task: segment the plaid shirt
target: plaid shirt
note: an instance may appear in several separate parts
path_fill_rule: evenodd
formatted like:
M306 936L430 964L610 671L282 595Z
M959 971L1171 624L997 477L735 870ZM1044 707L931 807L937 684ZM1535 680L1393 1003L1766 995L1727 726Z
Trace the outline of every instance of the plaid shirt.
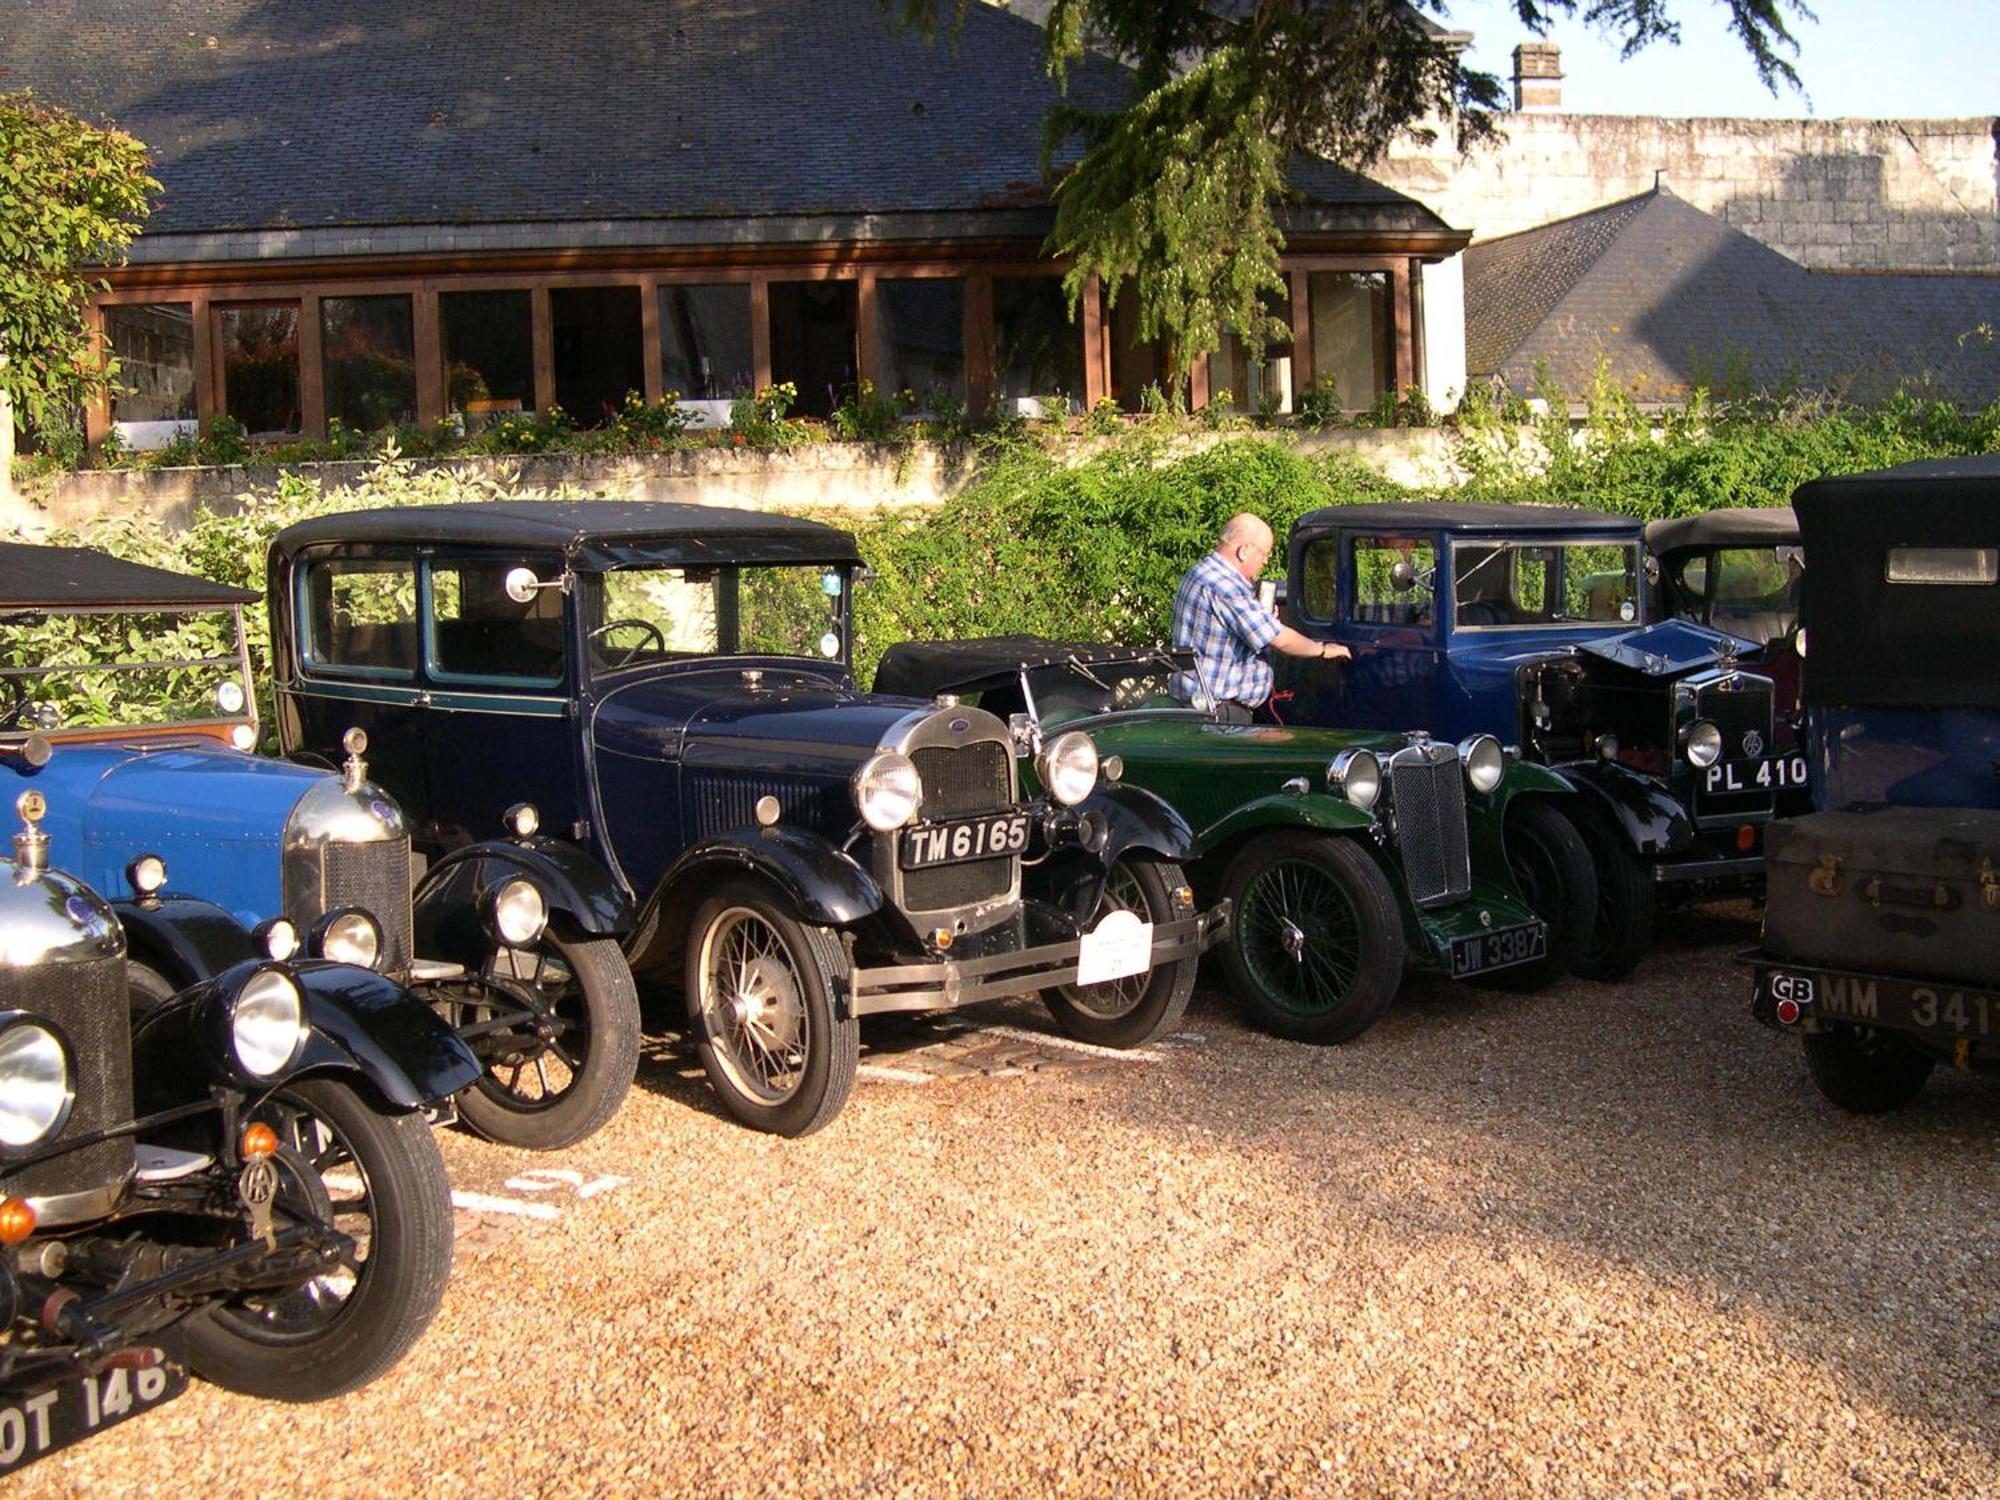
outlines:
M1186 572L1175 594L1171 638L1175 646L1193 648L1206 689L1220 701L1234 701L1254 708L1269 698L1274 676L1262 653L1282 628L1276 616L1259 603L1254 588L1218 553L1212 551Z

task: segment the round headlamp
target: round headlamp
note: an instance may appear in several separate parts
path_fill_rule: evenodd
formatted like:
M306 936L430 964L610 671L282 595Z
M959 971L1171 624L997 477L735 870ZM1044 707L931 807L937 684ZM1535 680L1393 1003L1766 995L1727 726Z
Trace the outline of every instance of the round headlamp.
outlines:
M548 909L542 894L532 881L522 878L513 878L500 885L492 898L491 920L494 931L506 945L519 948L531 945L540 939L547 925Z
M286 918L276 916L261 923L252 932L253 942L259 951L272 960L282 962L289 960L298 953L300 945L296 926Z
M153 896L165 886L168 874L166 863L162 857L156 854L146 853L136 858L127 866L126 877L131 888L140 896Z
M65 1039L47 1023L17 1012L0 1027L0 1147L19 1151L41 1144L59 1131L68 1118L76 1094L71 1052Z
M306 1021L303 998L295 981L287 972L274 966L256 970L239 990L228 1012L232 1045L238 1063L252 1078L271 1079L288 1067L302 1049L310 1029Z
M1720 757L1722 749L1722 734L1718 727L1710 721L1698 720L1688 725L1682 734L1682 744L1687 759L1696 768L1705 769L1715 764Z
M1490 734L1478 734L1461 741L1458 749L1468 785L1474 792L1482 795L1490 793L1499 786L1505 775L1505 754L1497 739Z
M311 949L315 957L374 969L382 957L384 949L382 929L370 913L358 907L343 907L326 913L314 927Z
M232 748L244 753L249 753L255 750L257 742L256 730L248 723L240 723L232 726L229 732L229 738Z
M539 830L539 811L532 803L522 802L510 806L503 815L503 823L509 833L515 838L524 839L532 837Z
M233 680L226 680L217 687L215 698L218 710L225 716L235 716L243 711L246 701L242 685Z
M1038 777L1054 801L1066 806L1073 806L1088 797L1095 788L1099 769L1098 753L1094 742L1084 733L1072 731L1057 736L1045 746L1038 760Z
M1363 748L1349 748L1339 752L1329 764L1326 775L1327 788L1360 809L1371 809L1379 799L1382 783L1380 759L1370 750Z
M1620 748L1620 742L1615 734L1607 732L1598 735L1594 742L1595 749L1600 758L1609 761L1617 759Z
M922 801L921 781L913 760L899 752L885 751L872 756L856 772L853 782L853 793L860 816L872 830L886 832L902 827L914 817Z

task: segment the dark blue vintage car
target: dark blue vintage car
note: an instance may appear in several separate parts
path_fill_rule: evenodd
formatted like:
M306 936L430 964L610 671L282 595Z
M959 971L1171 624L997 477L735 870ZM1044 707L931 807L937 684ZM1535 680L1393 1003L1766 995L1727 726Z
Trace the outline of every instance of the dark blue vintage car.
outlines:
M250 753L261 737L242 616L257 594L76 548L0 544L0 675L10 691L0 717L0 767L50 799L48 831L57 864L118 898L133 995L152 1004L257 954L298 952L370 966L417 989L446 1013L489 1066L459 1105L466 1123L497 1141L547 1150L590 1134L615 1112L636 1070L639 1022L635 989L618 947L568 915L575 886L548 881L533 857L495 840L474 887L437 871L413 889L411 847L401 808L367 776L360 732L335 736L340 769L273 761ZM589 895L603 909L622 913L619 896L603 884Z
M1829 1100L1856 1113L1880 1113L1912 1100L1939 1061L1974 1071L2000 1072L2000 455L1926 462L1805 484L1794 498L1807 559L1801 603L1805 644L1804 687L1815 812L1773 826L1768 847L1768 901L1756 966L1756 1017L1801 1033L1812 1078Z
M350 723L370 731L381 776L407 809L433 879L472 895L503 873L475 838L505 824L516 852L576 898L554 900L589 936L620 939L636 973L682 980L690 1028L714 1086L737 1119L785 1135L816 1130L836 1115L855 1077L860 1016L933 1009L1037 990L1070 1034L1102 1045L1135 1046L1178 1019L1215 921L1199 914L1177 864L1192 844L1188 827L1156 797L1102 780L1090 737L1068 732L1036 745L1030 731L943 695L931 701L860 693L849 672L852 588L861 562L849 533L805 520L722 508L648 503L531 501L368 511L301 522L276 538L268 571L280 736L290 755L330 755ZM1036 755L1041 797L1022 796L1017 756ZM1143 877L1110 887L1106 875L1122 861Z
M1625 516L1552 507L1418 502L1328 507L1299 519L1289 536L1287 618L1301 632L1348 645L1354 658L1336 669L1296 658L1279 658L1280 712L1299 723L1391 729L1425 725L1442 740L1484 732L1563 772L1582 792L1566 808L1591 851L1599 882L1599 917L1575 967L1582 974L1609 980L1630 971L1650 945L1654 909L1660 900L1757 890L1762 878L1762 834L1786 789L1803 782L1804 758L1777 748L1772 679L1739 664L1750 644L1691 620L1670 619L1647 625L1649 601L1640 522Z
M1727 508L1649 522L1645 529L1653 618L1690 620L1749 643L1741 662L1774 679L1780 745L1796 740L1803 727L1800 708L1799 601L1804 559L1798 524L1791 506ZM1801 811L1809 806L1809 788L1793 788Z

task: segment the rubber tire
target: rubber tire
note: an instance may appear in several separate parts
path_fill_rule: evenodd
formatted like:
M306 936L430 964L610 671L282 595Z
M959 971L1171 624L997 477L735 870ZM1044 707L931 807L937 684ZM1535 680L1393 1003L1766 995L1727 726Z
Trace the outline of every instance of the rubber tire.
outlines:
M1534 796L1514 798L1507 807L1504 837L1510 868L1531 909L1549 926L1547 951L1541 960L1496 971L1480 980L1485 985L1514 992L1543 989L1570 973L1599 907L1597 876L1591 853L1572 822L1547 800Z
M332 1079L309 1079L281 1086L276 1097L292 1096L344 1134L364 1175L374 1207L370 1251L359 1283L333 1324L307 1341L261 1342L218 1321L212 1310L194 1314L170 1331L171 1352L205 1380L239 1393L294 1402L320 1401L361 1388L394 1366L428 1326L442 1299L452 1264L453 1212L444 1163L430 1126L419 1113L384 1115L348 1086Z
M780 898L760 881L730 880L697 906L688 929L685 946L684 981L689 1029L711 1083L727 1111L741 1124L776 1135L796 1138L821 1130L839 1114L853 1088L858 1059L858 1022L852 1013L837 1014L834 996L845 988L850 965L832 930L799 922L784 910ZM701 1017L701 954L709 930L726 909L739 906L754 912L776 932L801 986L807 1032L806 1075L792 1095L781 1104L771 1105L744 1094L727 1076Z
M581 985L589 1042L583 1068L559 1103L544 1110L521 1110L483 1091L478 1081L461 1091L456 1099L460 1119L479 1136L499 1144L537 1151L557 1150L590 1137L618 1112L636 1076L641 1026L636 986L624 955L615 939L595 938L566 941L550 931L542 941L556 949Z
M1333 1045L1354 1038L1376 1023L1390 1008L1400 987L1407 960L1407 946L1401 910L1394 891L1375 861L1348 837L1288 831L1257 837L1234 859L1224 879L1224 893L1232 905L1232 928L1219 951L1232 988L1259 1026L1284 1038ZM1335 1009L1311 1018L1269 1003L1241 951L1243 896L1274 864L1299 860L1317 867L1339 886L1355 910L1364 938L1354 980L1348 995Z
M1653 942L1655 891L1651 868L1633 849L1627 835L1605 813L1584 804L1568 811L1590 854L1597 878L1597 914L1587 938L1578 945L1571 972L1598 981L1615 981L1628 975L1649 952Z
M126 974L130 1009L134 1020L173 998L179 992L166 977L151 965L128 958L126 962Z
M1198 956L1151 969L1148 986L1132 1010L1117 1018L1099 1017L1076 1004L1065 987L1042 990L1041 997L1063 1034L1086 1043L1122 1050L1139 1046L1179 1025L1195 984ZM1176 918L1171 892L1186 883L1178 863L1135 858L1125 864L1138 887L1148 921L1159 926ZM1102 899L1090 925L1105 913L1106 906Z
M1903 1108L1917 1096L1935 1067L1934 1057L1892 1035L1883 1035L1866 1045L1857 1029L1842 1027L1809 1033L1802 1037L1809 1072L1820 1093L1839 1108L1859 1115L1879 1115Z

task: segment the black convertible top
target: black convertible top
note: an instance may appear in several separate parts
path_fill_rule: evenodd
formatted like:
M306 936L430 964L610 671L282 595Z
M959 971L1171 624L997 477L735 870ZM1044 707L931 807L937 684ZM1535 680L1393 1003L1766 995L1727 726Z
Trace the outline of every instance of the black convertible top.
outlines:
M1790 506L1728 508L1653 521L1646 526L1645 539L1649 550L1659 555L1689 548L1779 546L1799 543L1799 528L1795 513Z
M1876 471L1808 482L1793 497L1808 560L1802 586L1801 617L1809 640L1803 682L1807 701L1818 706L2000 707L2000 583L1967 585L1891 583L1886 576L1893 548L2000 549L2000 453L1973 457L1920 461Z
M853 535L840 528L777 513L696 504L607 500L518 500L351 511L302 521L282 530L273 543L273 555L289 560L302 549L319 544L433 542L530 548L561 547L568 555L592 557L601 562L632 561L637 550L651 544L692 559L774 561L859 562Z
M1065 643L1025 634L949 641L899 643L886 650L876 671L874 692L924 698L940 692L971 692L1012 680L1021 670L1060 664L1072 659L1091 664L1147 659L1162 654L1167 649L1096 642ZM1179 662L1191 654L1182 650L1170 652Z
M1635 517L1574 507L1431 500L1325 506L1298 518L1292 529L1293 537L1321 533L1334 528L1378 528L1387 532L1412 529L1443 529L1461 531L1635 532L1641 524Z
M37 613L107 607L220 608L256 602L258 593L117 558L92 548L0 542L0 611Z

